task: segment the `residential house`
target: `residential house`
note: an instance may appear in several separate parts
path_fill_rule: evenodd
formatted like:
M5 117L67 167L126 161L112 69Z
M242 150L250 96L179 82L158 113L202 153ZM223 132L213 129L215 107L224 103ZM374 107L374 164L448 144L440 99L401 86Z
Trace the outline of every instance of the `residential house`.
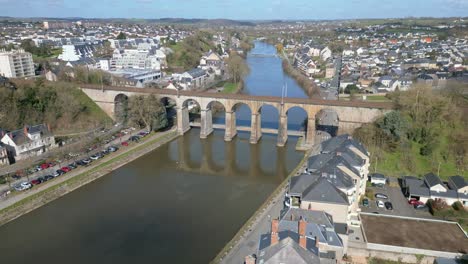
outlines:
M194 90L195 89L199 89L204 87L206 83L207 74L206 71L200 68L195 68L191 70L180 75L181 86L182 85L183 85L187 88L184 89Z
M26 126L22 129L9 132L10 133L5 133L1 140L15 161L25 159L30 157L39 155L51 149L56 147L54 136L48 126L44 124L39 124L41 125Z
M271 233L260 236L259 247L257 257L257 263L269 264L276 263L305 263L310 264L317 263L334 263L343 257L343 245L341 240L334 230L333 225L324 226L307 219L302 218L297 221L286 219L273 219L271 223ZM252 262L252 257L249 257L245 259Z
M452 182L449 181L446 185L437 175L430 173L425 175L422 179L410 176L403 177L402 182L404 192L408 199L415 199L425 203L430 199L440 199L445 201L449 206L458 201L467 206L468 196L466 190L466 182L463 178L460 180L459 176L453 176L450 178Z
M324 49L320 51L320 58L324 61L328 60L332 55L332 51L327 47L324 48Z

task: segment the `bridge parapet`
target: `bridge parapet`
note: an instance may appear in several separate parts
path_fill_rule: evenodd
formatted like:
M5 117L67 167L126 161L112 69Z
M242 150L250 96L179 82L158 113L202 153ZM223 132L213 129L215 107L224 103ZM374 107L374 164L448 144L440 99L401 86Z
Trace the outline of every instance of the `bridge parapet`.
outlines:
M338 120L337 120L340 132L349 132L363 124L372 122L394 108L392 103L353 101L337 101L302 98L285 98L266 96L256 96L241 94L229 94L193 91L180 91L167 89L137 88L84 85L80 88L86 94L111 117L115 119L116 98L120 94L125 96L154 94L161 98L169 98L175 102L177 110L177 119L178 131L182 134L190 129L187 101L196 101L201 109L201 137L206 138L213 130L211 109L213 102L217 102L224 106L226 114L226 127L225 140L229 141L237 135L236 122L237 105L244 104L249 107L252 115L250 143L257 143L261 136L261 110L264 105L270 105L279 110L278 146L284 146L287 140L288 132L287 112L293 108L301 108L306 112L308 122L305 143L311 145L314 141L316 116L322 110L326 109L336 112Z

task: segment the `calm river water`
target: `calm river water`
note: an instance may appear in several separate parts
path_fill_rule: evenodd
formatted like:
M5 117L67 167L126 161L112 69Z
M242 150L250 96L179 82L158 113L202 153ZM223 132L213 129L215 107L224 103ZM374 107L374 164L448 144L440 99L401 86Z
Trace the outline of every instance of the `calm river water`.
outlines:
M193 129L185 135L94 182L83 187L0 228L0 263L204 263L208 263L231 238L244 223L297 164L303 156L302 152L295 151L295 139L291 137L285 148L276 148L276 136L264 135L258 145L249 145L249 133L241 133L231 142L226 143L223 139L224 131L215 131L207 140L199 140L199 129ZM284 83L280 58L249 56L248 61L251 71L246 81L245 93L259 95L280 95ZM278 112L266 106L262 111L262 124L269 127L277 127ZM288 97L305 97L306 95L294 81L287 77ZM257 43L251 54L275 54L275 48L269 44ZM289 125L299 127L305 116L301 111L289 113ZM238 123L249 122L250 116L248 108L242 107L238 116Z

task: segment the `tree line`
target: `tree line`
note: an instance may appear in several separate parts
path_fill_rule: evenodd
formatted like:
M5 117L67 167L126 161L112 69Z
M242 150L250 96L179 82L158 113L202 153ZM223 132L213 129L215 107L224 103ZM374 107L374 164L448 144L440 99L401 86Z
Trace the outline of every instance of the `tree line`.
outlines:
M468 88L462 84L449 82L445 90L436 90L424 85L416 85L407 91L400 91L389 94L395 106L395 110L387 114L373 123L364 126L356 130L353 135L373 151L376 158L384 158L386 153L399 153L402 165L409 171L415 171L415 160L420 157L429 160L432 168L427 168L428 173L432 169L440 168L441 163L455 163L458 172L462 173L467 170L468 138L468 116L468 100L467 96Z

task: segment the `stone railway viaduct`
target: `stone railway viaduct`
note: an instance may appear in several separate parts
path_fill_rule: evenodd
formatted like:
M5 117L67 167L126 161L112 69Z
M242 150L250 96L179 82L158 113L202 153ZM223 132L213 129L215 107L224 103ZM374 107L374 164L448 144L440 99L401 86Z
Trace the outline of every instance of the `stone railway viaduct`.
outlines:
M293 108L302 108L306 113L308 119L304 142L306 147L313 145L316 131L316 116L321 110L328 109L337 113L339 133L349 133L363 124L372 122L392 109L394 105L390 103L355 101L336 101L299 98L285 98L265 96L257 96L238 94L230 94L172 90L148 88L137 88L84 85L80 89L86 94L101 108L115 120L115 110L120 98L135 95L144 95L153 94L162 100L169 99L174 102L177 112L177 131L182 135L190 129L188 105L191 100L197 102L201 111L201 130L200 137L205 138L213 132L212 113L212 107L214 102L221 104L225 110L225 140L230 141L237 135L236 118L236 108L242 104L249 106L251 113L250 141L253 145L258 142L262 135L261 120L261 114L262 106L270 105L276 108L279 114L277 146L285 146L288 136L287 119L289 110Z

